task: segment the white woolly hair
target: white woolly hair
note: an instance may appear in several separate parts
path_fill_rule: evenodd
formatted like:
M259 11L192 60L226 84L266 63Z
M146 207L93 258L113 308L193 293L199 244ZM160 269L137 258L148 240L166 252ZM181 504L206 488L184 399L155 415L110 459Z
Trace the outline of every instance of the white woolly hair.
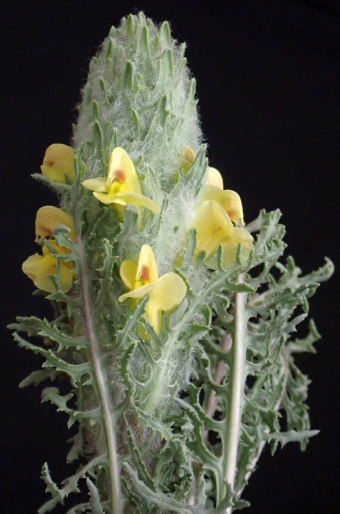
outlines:
M158 174L161 181L172 173L179 154L185 145L197 151L201 141L201 134L194 95L194 82L190 77L183 57L184 46L178 46L174 40L159 37L161 32L151 21L140 14L135 20L135 36L127 35L126 23L125 19L117 30L113 28L98 54L91 62L87 83L83 89L83 101L79 108L79 116L74 134L74 143L75 149L87 141L93 141L93 127L94 123L93 100L98 103L98 113L96 117L102 129L104 138L104 147L109 149L113 130L117 131L118 145L124 148L135 162L142 155L144 164L139 171L144 174L146 163ZM87 163L87 178L104 174L102 156L91 155ZM160 102L166 96L165 109L169 111L166 126L166 136L160 123L151 128L153 118ZM131 65L134 83L132 90L122 86L122 79L129 61ZM150 55L142 51L137 44L143 30L148 32ZM134 112L138 114L139 124L138 138L136 132ZM173 73L165 69L170 58L173 63Z
M199 123L195 95L195 82L191 77L184 58L184 45L179 46L168 34L168 25L164 24L159 28L142 14L122 20L120 28L112 28L109 36L91 63L87 82L83 90L83 99L79 109L79 117L74 133L74 146L81 149L81 158L86 162L86 178L106 175L109 155L116 145L123 147L134 161L144 194L163 206L160 225L158 214L154 222L133 233L124 230L120 241L119 258L137 258L141 245L148 244L153 248L161 275L172 268L185 240L195 210L197 187L187 184L173 195L175 173L180 168L180 155L186 145L197 153L203 140ZM98 124L102 133L102 140L99 145L97 140Z

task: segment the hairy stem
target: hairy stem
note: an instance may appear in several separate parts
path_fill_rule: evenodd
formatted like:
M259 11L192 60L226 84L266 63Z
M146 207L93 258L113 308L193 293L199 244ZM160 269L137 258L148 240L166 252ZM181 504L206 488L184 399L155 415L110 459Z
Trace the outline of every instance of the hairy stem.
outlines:
M103 427L106 444L106 449L108 461L108 476L110 501L112 514L122 514L122 504L120 484L120 478L116 440L112 419L112 413L113 411L110 399L105 372L102 367L101 360L101 353L100 344L97 338L95 330L95 324L92 315L88 279L88 271L82 242L80 240L79 245L79 250L81 261L81 279L84 303L85 321L89 340L91 357L97 388L98 397L103 417Z
M245 486L252 473L255 471L257 463L267 442L265 439L260 444L256 453L253 459L248 466L248 471L242 482L241 477L238 477L238 483L235 484L235 491L238 497L240 497ZM286 346L283 353L283 364L284 378L284 382L281 395L276 404L274 408L277 413L280 409L282 401L285 394L288 380L289 370L289 353ZM269 428L267 428L265 433L269 433Z
M230 372L230 388L229 405L226 423L226 428L224 436L223 477L233 491L237 468L237 459L241 428L241 421L244 398L244 389L246 374L245 365L246 367L247 327L247 322L245 308L246 293L235 293L235 330L231 350L231 354L232 364ZM239 283L243 282L243 277L241 274L238 278Z

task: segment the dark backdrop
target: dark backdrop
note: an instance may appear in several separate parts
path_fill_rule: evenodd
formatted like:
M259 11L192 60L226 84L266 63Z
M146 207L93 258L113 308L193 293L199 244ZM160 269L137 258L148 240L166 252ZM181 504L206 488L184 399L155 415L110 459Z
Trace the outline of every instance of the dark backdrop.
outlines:
M211 163L224 173L226 186L239 192L243 200L247 222L255 217L260 208L281 209L287 230L288 250L306 273L321 265L325 254L338 261L339 165L339 32L340 6L338 1L279 0L171 1L56 1L31 1L24 7L10 1L1 11L1 143L1 204L2 212L1 249L2 312L1 375L1 514L32 514L44 500L44 486L39 480L41 465L47 460L57 481L67 476L64 464L68 434L63 414L55 414L55 407L40 403L40 390L33 387L19 391L17 385L28 373L39 366L40 359L16 347L4 327L18 315L49 315L48 303L32 295L32 283L21 273L21 262L36 250L33 240L35 211L41 206L55 201L52 193L29 177L39 170L45 148L53 142L69 142L71 135L71 123L75 121L79 90L86 77L89 60L108 32L111 25L117 25L122 16L142 10L157 22L170 20L175 38L188 44L187 54L189 66L197 79L200 114ZM330 514L337 512L336 490L338 429L339 359L337 322L339 314L335 275L329 283L322 286L311 303L311 313L324 337L318 344L318 355L300 355L298 365L311 376L310 399L312 426L321 430L320 435L312 440L306 453L300 453L297 445L289 445L272 458L268 451L264 454L245 494L252 503L250 514L295 514L320 512Z

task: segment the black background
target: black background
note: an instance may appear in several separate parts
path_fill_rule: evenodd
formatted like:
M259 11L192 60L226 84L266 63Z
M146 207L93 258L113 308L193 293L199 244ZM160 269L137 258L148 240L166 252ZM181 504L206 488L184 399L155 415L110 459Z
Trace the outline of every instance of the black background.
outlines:
M325 255L338 262L339 214L339 132L340 39L339 35L340 3L336 1L270 0L151 2L69 0L54 2L7 3L1 13L1 150L1 264L3 331L1 346L1 496L0 513L5 514L32 514L44 500L44 485L39 480L41 466L47 459L56 481L68 475L65 468L66 440L70 435L65 427L65 417L49 405L40 403L40 390L33 387L19 391L17 384L31 371L38 368L40 359L16 347L5 327L18 315L49 315L48 303L32 294L32 283L21 273L21 263L36 250L33 240L35 211L41 206L56 203L53 194L31 179L29 174L38 172L46 146L54 142L69 143L81 86L85 82L89 60L107 34L111 25L117 25L122 16L142 10L156 22L170 20L174 38L188 43L187 55L189 67L196 78L203 132L208 143L210 163L224 173L226 187L238 191L243 200L246 222L256 217L259 209L281 209L287 230L288 253L292 254L306 273L322 264ZM323 336L316 355L300 355L298 365L311 376L310 399L312 426L321 430L320 435L312 440L306 453L300 453L297 445L289 445L272 457L266 451L244 495L252 503L249 514L337 513L340 509L336 494L339 405L338 329L339 305L336 291L337 273L328 284L323 284L311 304L311 314Z

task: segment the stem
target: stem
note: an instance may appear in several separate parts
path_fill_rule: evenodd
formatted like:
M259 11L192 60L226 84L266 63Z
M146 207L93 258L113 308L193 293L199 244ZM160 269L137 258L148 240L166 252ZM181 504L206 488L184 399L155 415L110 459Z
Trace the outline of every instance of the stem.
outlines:
M238 448L240 439L241 423L244 395L246 357L247 339L247 322L245 308L246 293L235 293L235 330L231 350L232 364L230 372L230 397L224 441L223 475L224 479L230 486L233 492L237 468L237 464ZM239 283L243 282L243 275L239 275L238 280ZM228 509L228 513L232 511Z
M249 478L255 469L258 461L267 442L268 441L263 440L260 444L256 454L248 466L249 471L245 476L243 485L236 484L236 493L238 497L240 497L245 486ZM289 370L289 353L286 347L283 353L284 385L283 383L282 393L275 406L274 409L277 413L280 410L281 404L286 391L287 384L288 380ZM269 428L264 432L269 433Z
M100 345L95 332L95 324L92 317L90 296L87 278L87 268L83 246L81 241L79 241L79 250L81 261L81 268L82 288L84 301L85 321L89 340L90 352L97 388L97 392L103 417L103 426L106 443L106 449L109 466L108 472L109 476L109 487L111 510L111 514L122 514L122 507L118 458L115 433L113 426L111 413L113 412L106 380L105 372L102 368L101 363L101 352Z

